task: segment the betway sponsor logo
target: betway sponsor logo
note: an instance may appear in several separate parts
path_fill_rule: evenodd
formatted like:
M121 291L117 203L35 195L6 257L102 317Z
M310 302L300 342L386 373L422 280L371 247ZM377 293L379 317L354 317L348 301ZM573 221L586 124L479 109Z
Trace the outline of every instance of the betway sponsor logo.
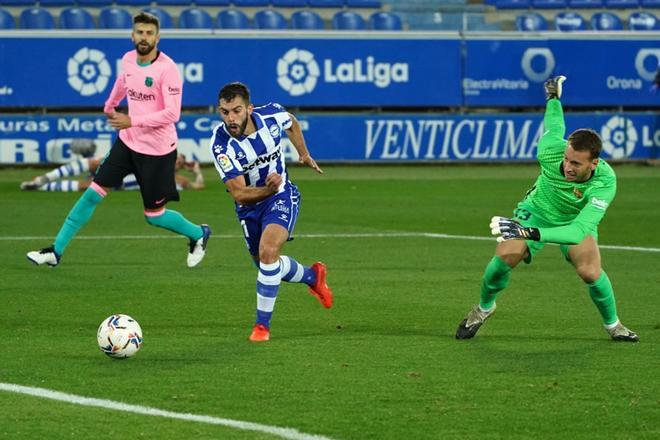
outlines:
M479 79L465 78L463 81L463 87L466 95L479 95L481 90L525 90L529 89L529 81L522 79L513 80L504 78L495 79L493 80Z
M264 164L267 164L279 158L281 154L280 149L272 153L260 156L246 168L248 171L260 166Z
M328 83L373 83L376 87L385 88L389 86L392 82L401 83L405 83L409 81L409 65L406 63L394 63L376 62L374 56L368 56L366 60L356 59L351 62L340 63L335 65L332 59L325 59L323 64L324 66L324 81Z
M155 101L157 97L153 94L147 94L140 92L138 92L132 89L128 89L127 93L130 99L137 101L147 102L148 101Z
M367 120L365 122L366 127L365 146L365 160L452 160L456 159L485 160L518 159L531 160L535 159L538 142L543 132L542 121L529 119L516 123L512 120L497 119L493 120L478 119L446 120L441 119L423 120L391 119Z

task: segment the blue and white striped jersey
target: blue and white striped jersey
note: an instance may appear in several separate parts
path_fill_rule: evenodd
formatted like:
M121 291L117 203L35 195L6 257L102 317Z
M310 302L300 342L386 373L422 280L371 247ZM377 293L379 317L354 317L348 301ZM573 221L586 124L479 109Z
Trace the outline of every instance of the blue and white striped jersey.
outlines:
M263 187L267 176L272 173L281 174L283 182L279 192L284 191L285 187L290 184L286 171L284 155L280 144L284 131L292 126L292 120L289 114L283 107L276 103L270 103L263 106L254 108L252 115L257 131L248 136L235 138L230 135L222 122L215 130L210 143L210 147L215 166L221 177L223 182L244 175L247 186L256 187Z

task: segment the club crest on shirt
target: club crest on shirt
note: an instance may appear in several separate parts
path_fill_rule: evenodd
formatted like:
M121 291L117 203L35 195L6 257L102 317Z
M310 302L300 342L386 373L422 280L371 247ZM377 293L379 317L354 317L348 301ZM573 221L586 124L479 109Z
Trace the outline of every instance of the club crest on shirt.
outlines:
M153 84L153 78L151 77L146 77L145 80L145 84L147 87L151 87Z
M233 166L230 160L227 155L223 154L219 154L216 158L220 167L223 171L227 172L233 169Z
M579 199L583 198L583 193L576 187L574 187L573 190L573 194Z
M269 129L270 133L273 138L277 138L279 136L280 132L279 127L276 125L272 125Z

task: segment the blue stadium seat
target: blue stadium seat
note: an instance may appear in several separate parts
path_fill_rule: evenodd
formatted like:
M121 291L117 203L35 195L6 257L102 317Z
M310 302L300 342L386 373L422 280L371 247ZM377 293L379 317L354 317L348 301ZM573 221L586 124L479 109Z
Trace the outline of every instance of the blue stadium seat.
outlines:
M377 0L345 0L345 5L350 8L382 8L382 2Z
M660 0L640 0L640 4L642 8L651 9L660 9Z
M118 5L125 6L142 7L146 7L150 5L151 4L151 0L116 0L116 4Z
M608 12L600 12L594 14L590 20L592 30L603 31L612 31L623 30L623 24L620 18L616 15L612 13Z
M325 8L323 7L332 8L342 8L345 4L345 0L308 0L309 6L315 8Z
M248 17L244 13L239 10L233 9L227 9L219 12L217 16L216 23L216 28L227 29L247 29L250 27Z
M291 28L301 30L320 30L324 29L324 24L323 20L320 15L315 12L311 10L305 10L301 11L297 11L292 14L290 19L291 23Z
M6 7L7 6L16 6L31 7L35 4L35 0L4 0L0 2L0 6Z
M143 11L151 14L155 16L159 19L161 29L173 28L173 23L171 15L165 9L157 7L148 7L143 9Z
M555 17L555 29L559 31L565 32L576 31L581 31L586 29L585 22L584 18L578 13L572 12L559 12Z
M19 20L20 28L29 29L51 29L55 28L55 22L53 16L48 10L42 8L34 7L26 9L21 12Z
M531 0L495 0L495 7L498 9L527 9L531 7Z
M401 18L397 14L389 12L375 12L370 16L369 20L370 28L374 30L395 31L402 30L403 26Z
M236 7L262 7L269 6L270 2L270 0L232 0L232 4Z
M191 8L181 11L179 17L179 28L192 29L209 29L213 28L213 21L210 15L205 10L198 8Z
M282 14L274 10L262 10L257 12L254 16L254 27L258 29L287 29L288 27L287 21Z
M366 29L366 24L364 18L356 12L348 11L340 11L335 13L332 19L332 25L333 29L340 30L362 30Z
M547 21L541 14L533 12L524 13L517 16L515 21L517 30L520 31L527 32L544 31L548 30L548 25Z
M13 16L7 11L3 9L0 9L0 29L14 29L15 27L15 22Z
M63 6L73 7L75 3L73 0L39 0L39 6L46 8L54 7Z
M127 10L116 7L109 7L101 10L99 14L99 28L104 29L131 29L133 24L131 15Z
M532 0L532 8L537 9L565 9L567 6L567 0Z
M605 7L612 9L634 9L639 7L639 0L605 0Z
M78 0L75 2L77 6L82 7L102 7L111 6L113 2L113 0Z
M604 5L603 0L568 0L568 4L569 8L574 9L592 9L603 8Z
M190 7L192 3L199 5L199 3L197 2L192 2L189 0L158 0L156 4L160 7L173 6L183 6Z
M230 4L230 0L199 0L195 1L195 3L198 7L205 6L229 6Z
M92 29L96 27L92 15L87 10L77 7L67 8L61 11L59 18L59 27L63 29Z
M294 8L301 7L307 7L308 5L308 1L306 0L272 0L272 5L275 7L290 7Z
M632 13L629 17L628 22L630 30L635 31L651 31L659 29L657 17L649 11L638 11Z

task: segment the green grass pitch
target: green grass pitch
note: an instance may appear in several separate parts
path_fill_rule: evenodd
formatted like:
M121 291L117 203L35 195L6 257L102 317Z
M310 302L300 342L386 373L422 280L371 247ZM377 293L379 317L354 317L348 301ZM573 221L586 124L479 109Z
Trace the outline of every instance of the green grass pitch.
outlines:
M304 197L294 240L283 251L308 265L319 259L327 263L336 306L326 311L301 285L282 283L267 344L251 344L247 340L254 319L256 272L247 255L229 196L212 168L204 169L208 188L200 192L182 192L182 202L170 204L194 222L211 224L214 232L205 260L195 270L186 268L187 240L145 224L137 192L112 192L68 249L59 268L31 266L24 253L48 245L79 194L20 192L18 184L36 173L28 169L0 169L1 218L0 237L0 381L173 411L297 429L303 433L341 439L660 439L660 294L660 170L652 167L618 165L619 193L600 228L601 244L649 248L653 251L602 248L603 265L614 284L621 320L641 336L638 345L610 341L583 284L555 246L547 246L532 265L515 269L510 287L498 298L498 312L471 341L454 340L456 326L477 300L482 271L495 250L487 225L492 215L508 215L539 172L537 166L327 167L322 177L303 167L290 170ZM113 411L0 391L0 438L39 439L137 438L142 439L272 439L275 435L201 423ZM100 322L111 313L128 313L140 322L146 342L133 359L118 361L105 357L96 346L95 332ZM424 236L420 233L448 234L455 237Z

